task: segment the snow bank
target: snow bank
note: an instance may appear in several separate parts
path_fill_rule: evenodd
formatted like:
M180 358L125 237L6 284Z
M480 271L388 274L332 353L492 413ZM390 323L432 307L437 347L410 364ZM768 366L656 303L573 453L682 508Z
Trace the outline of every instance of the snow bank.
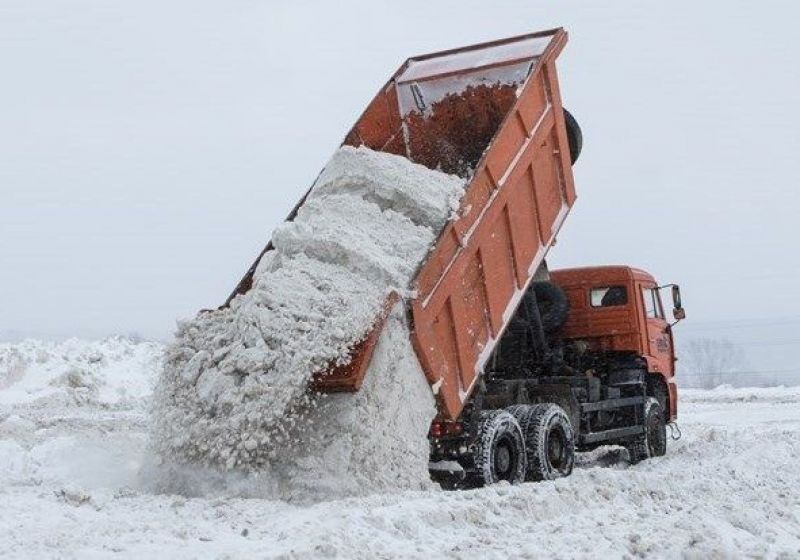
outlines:
M93 400L101 403L112 404L124 399L141 399L150 395L160 364L162 345L152 342L138 343L123 337L112 337L98 341L87 341L72 339L61 342L29 340L14 344L0 344L0 406L43 399L60 399Z
M220 487L202 488L213 481L198 470L194 480L183 473L188 490L208 490L211 496L193 498L153 492L148 472L138 475L146 454L147 425L146 400L121 395L147 390L163 353L159 344L134 344L121 338L98 342L74 341L57 344L34 341L0 346L0 376L17 379L0 390L0 547L4 558L117 557L130 559L155 556L175 558L224 557L234 549L239 556L263 558L439 558L444 557L621 558L794 558L800 556L800 468L800 391L796 388L683 390L679 420L684 438L669 442L667 455L630 466L625 451L605 447L580 456L572 477L551 482L504 485L463 492L397 491L390 478L409 466L424 470L427 451L402 436L428 427L406 404L409 398L423 403L431 394L410 354L400 305L390 317L376 349L373 367L360 393L326 397L313 412L319 438L278 469L260 475L239 473L240 497L269 489L288 498L330 493L328 500L304 506L280 500L240 499L231 495L232 476L216 474ZM58 382L70 368L89 368L98 388L98 399L73 398L87 388ZM337 476L337 467L347 463L364 465L346 478ZM337 499L367 486L378 494ZM381 374L394 364L407 364L394 376ZM407 463L391 460L404 452L415 457ZM322 417L337 423L326 431ZM372 430L357 429L373 420ZM400 481L414 489L414 479ZM372 400L385 395L389 403Z
M153 342L136 342L121 336L98 341L72 339L61 342L29 340L14 344L0 344L0 483L0 490L21 487L47 488L48 495L72 495L71 489L78 487L82 496L95 491L115 490L136 485L146 452L146 411L157 375L162 366L163 345Z
M800 554L800 468L800 394L794 389L771 389L775 395L786 393L786 402L704 402L703 394L713 398L717 391L692 391L692 398L680 404L681 441L669 441L667 455L630 466L622 449L602 448L581 456L571 477L549 482L505 485L460 492L397 491L390 486L377 494L299 505L279 500L239 499L228 492L194 498L151 492L147 483L135 475L144 455L147 430L144 401L121 398L114 406L95 401L54 406L49 398L33 399L22 390L7 398L8 387L0 391L10 409L0 416L0 544L4 559L109 557L135 559L145 557L195 558L236 556L268 559L365 558L622 558L797 558ZM109 386L124 377L150 377L150 366L137 372L131 366L149 348L151 361L157 361L162 351L155 344L132 352L130 360L107 360L95 375ZM371 387L385 377L368 376L364 393L334 396L326 404L353 413L352 426L372 417L366 405L364 417L346 399L365 399ZM375 442L388 437L403 446L402 425L414 417L399 398L392 409L381 409L402 427L386 435L374 434ZM374 364L402 359L402 340L380 340ZM402 391L423 391L398 377L396 387L380 389L395 397ZM386 326L385 337L399 336L397 309ZM318 489L326 485L325 474L312 464L307 472L322 472ZM74 343L88 349L105 343ZM407 382L417 379L409 369ZM241 474L242 483L255 481Z
M360 148L342 147L325 168L294 221L282 224L273 234L274 250L264 256L257 269L251 290L233 300L229 308L205 313L180 325L175 342L167 349L166 364L155 394L153 439L156 452L170 462L261 473L265 486L291 487L297 484L322 484L332 472L362 473L380 488L402 470L418 473L417 455L433 413L432 399L416 388L403 396L401 386L416 387L413 376L423 379L410 347L392 367L381 367L377 357L366 377L375 389L364 388L357 396L327 396L317 403L307 388L312 375L345 358L352 347L367 335L391 289L406 297L415 272L458 203L465 183L459 178L431 170L400 157ZM394 423L394 434L388 428L387 411L401 411L420 422ZM397 347L399 339L408 337L397 318L385 336ZM345 484L341 479L327 483L331 489ZM377 451L388 446L389 455Z

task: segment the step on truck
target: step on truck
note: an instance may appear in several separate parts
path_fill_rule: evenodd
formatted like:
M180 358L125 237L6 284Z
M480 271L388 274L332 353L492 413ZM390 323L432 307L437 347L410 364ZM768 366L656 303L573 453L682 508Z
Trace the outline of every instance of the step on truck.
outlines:
M312 389L324 392L359 390L386 317L395 305L406 305L413 346L437 402L438 413L430 428L430 476L447 488L475 487L497 482L551 479L571 474L575 452L611 444L627 447L632 463L666 453L666 426L677 419L677 406L672 331L663 309L664 290L649 273L628 266L604 266L548 271L545 258L576 199L572 168L582 149L582 133L576 121L562 106L555 61L567 42L567 33L560 28L408 59L376 94L342 143L399 155L430 168L462 176L468 181L458 212L452 217L415 275L415 298L403 301L394 293L387 295L383 315L377 316L371 333L351 351L350 360L315 376ZM269 243L226 301L250 289L258 261L273 247ZM675 321L684 317L679 288L669 284ZM287 219L292 220L303 199Z

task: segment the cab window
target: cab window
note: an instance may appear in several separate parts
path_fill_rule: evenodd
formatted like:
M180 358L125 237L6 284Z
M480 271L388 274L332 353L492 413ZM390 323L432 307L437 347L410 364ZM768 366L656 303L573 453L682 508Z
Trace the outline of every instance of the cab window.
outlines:
M591 289L590 296L590 302L592 307L600 307L623 306L628 303L628 296L626 286L608 286L606 287L600 287Z
M643 299L644 301L644 306L647 318L654 318L663 319L665 318L657 290L650 288L642 288Z

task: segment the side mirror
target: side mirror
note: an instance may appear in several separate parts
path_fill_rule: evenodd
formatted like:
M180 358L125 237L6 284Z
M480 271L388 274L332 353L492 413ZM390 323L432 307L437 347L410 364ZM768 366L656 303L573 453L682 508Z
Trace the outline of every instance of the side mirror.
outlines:
M676 310L682 309L681 296L680 292L680 288L677 284L673 284L671 288L673 303Z
M670 328L686 317L686 313L682 305L680 287L676 284L668 284L657 287L660 289L671 287L671 293L673 301L673 315L675 322L670 325Z

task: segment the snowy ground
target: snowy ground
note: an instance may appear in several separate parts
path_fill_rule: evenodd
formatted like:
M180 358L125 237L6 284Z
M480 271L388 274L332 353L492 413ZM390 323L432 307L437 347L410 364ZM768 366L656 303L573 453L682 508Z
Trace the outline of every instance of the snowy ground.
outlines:
M683 392L680 422L684 438L671 444L667 456L630 467L623 451L610 447L582 457L573 476L553 483L506 485L468 492L408 492L332 501L303 506L274 501L217 496L190 498L149 493L152 481L139 474L146 455L148 389L159 367L159 346L114 339L92 343L73 341L57 345L32 341L0 348L0 556L14 558L78 557L263 558L529 558L736 557L800 558L800 388L692 390Z

